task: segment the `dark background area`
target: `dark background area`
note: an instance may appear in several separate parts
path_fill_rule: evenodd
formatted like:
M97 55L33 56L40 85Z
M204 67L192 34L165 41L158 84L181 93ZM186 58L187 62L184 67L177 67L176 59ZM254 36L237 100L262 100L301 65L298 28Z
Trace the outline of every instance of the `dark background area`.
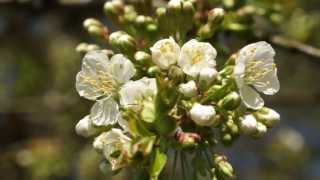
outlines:
M0 155L0 180L64 180L110 179L110 173L100 166L101 158L91 147L91 141L77 136L74 130L75 125L89 110L91 103L79 97L74 87L76 74L80 68L81 56L73 50L81 41L94 42L82 28L82 21L88 17L97 17L107 24L111 24L103 14L102 9L103 1L53 1L49 0L19 1L0 0ZM281 90L277 95L265 98L267 106L272 107L281 114L281 123L273 129L261 140L253 140L247 137L243 137L231 147L221 149L227 154L237 173L238 179L251 180L293 180L297 179L313 180L320 179L320 58L308 55L299 51L286 48L274 44L277 54L276 59L279 69L279 77L281 84ZM305 44L311 45L316 48L320 48L320 2L316 0L299 0L298 6L280 28L286 36ZM113 179L122 179L127 176L123 173Z

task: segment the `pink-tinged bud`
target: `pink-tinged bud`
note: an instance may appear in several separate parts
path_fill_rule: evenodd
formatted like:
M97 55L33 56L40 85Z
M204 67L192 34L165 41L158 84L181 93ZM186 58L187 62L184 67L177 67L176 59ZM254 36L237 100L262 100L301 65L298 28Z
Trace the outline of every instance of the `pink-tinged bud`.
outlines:
M197 145L201 140L201 138L199 134L195 133L184 132L180 131L181 132L177 132L176 135L177 140L185 147L193 147Z

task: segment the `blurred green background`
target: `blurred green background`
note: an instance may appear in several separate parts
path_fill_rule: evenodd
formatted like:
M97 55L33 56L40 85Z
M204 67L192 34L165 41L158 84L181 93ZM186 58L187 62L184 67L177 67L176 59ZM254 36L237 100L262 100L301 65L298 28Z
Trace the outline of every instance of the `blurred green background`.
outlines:
M102 158L91 147L91 140L85 139L76 135L74 127L78 120L87 114L92 103L79 97L74 87L76 73L80 69L81 57L74 49L81 41L96 42L85 33L82 27L82 21L87 17L94 17L99 18L111 28L110 22L103 14L102 10L103 0L15 0L0 0L0 176L1 180L93 180L111 179L110 172L101 164ZM279 67L279 76L281 84L281 91L275 96L265 98L268 106L276 109L281 115L281 123L276 128L269 131L266 137L258 141L243 137L230 148L221 148L228 156L236 171L239 180L313 180L320 179L320 56L311 55L294 48L288 48L275 43L274 46L277 52L276 61ZM276 31L283 36L299 44L311 46L316 50L320 49L320 0L302 0L260 1L248 0L248 2L260 4L263 8L269 8L269 3L277 2L282 6L287 8L282 9L283 15L273 14L270 18L277 21L280 17L281 21L277 25L268 27L272 31ZM130 179L131 169L117 176L113 179Z

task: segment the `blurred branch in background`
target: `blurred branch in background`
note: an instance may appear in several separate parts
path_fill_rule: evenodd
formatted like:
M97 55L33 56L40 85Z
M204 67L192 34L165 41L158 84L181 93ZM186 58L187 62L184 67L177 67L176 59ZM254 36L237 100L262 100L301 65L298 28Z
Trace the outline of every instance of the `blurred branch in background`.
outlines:
M300 42L296 40L287 38L282 36L272 36L270 39L272 43L273 43L280 46L291 49L296 50L309 56L311 56L315 58L320 58L320 49Z

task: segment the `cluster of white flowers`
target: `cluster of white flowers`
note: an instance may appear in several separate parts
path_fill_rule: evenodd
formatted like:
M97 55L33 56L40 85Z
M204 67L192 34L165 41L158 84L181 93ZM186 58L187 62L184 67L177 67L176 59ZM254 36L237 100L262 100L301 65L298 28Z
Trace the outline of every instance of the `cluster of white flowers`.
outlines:
M223 81L222 70L218 72L216 68L216 61L217 51L210 43L200 42L194 39L187 42L180 48L173 38L159 40L150 49L152 62L165 73L173 66L180 68L186 77L180 83L174 85L182 100L189 103L190 105L181 117L186 117L193 121L196 126L213 128L221 124L221 118L227 110L220 104L236 103L236 107L230 110L235 111L241 104L237 103L238 91L244 106L252 110L241 114L238 121L239 128L246 134L259 137L280 120L279 114L271 109L264 107L264 103L257 91L270 95L275 94L279 89L279 82L277 78L277 71L273 58L275 53L271 46L265 42L254 43L242 48L234 58L234 63L225 68L232 68L232 73L227 74L227 79L232 79L236 86L229 95L223 96L220 100L202 101L202 98L215 94L210 94L212 88ZM105 51L101 50L87 52L83 59L81 71L77 74L76 83L76 88L80 96L95 101L90 114L81 119L76 126L77 133L86 137L101 134L95 138L93 145L97 150L103 153L112 166L113 171L129 164L134 155L132 149L135 129L128 126L128 120L122 116L129 110L141 118L147 117L151 119L158 114L152 107L156 106L155 101L158 91L156 78L146 76L136 80L130 80L139 76L135 76L137 71L133 62L121 54L114 55L109 59ZM175 126L181 130L182 124L177 121ZM222 87L219 91L231 91ZM174 104L180 104L178 99ZM163 81L171 77L164 77ZM148 101L149 105L144 102Z
M179 85L179 91L186 97L194 97L198 95L198 85L205 83L206 86L210 86L217 77L218 73L215 67L216 63L215 59L217 55L216 49L208 43L200 42L194 39L187 42L182 46L181 51L178 44L171 38L158 41L151 49L153 62L162 69L169 69L169 67L176 64L182 69L184 73L190 76L193 79ZM258 42L246 46L240 50L236 57L233 76L237 85L239 92L244 104L249 108L256 110L261 109L264 105L264 101L257 92L258 91L268 95L272 95L279 91L280 86L277 76L277 69L274 60L275 53L272 47L266 42ZM192 121L193 120L200 126L209 126L213 123L202 122L206 119L206 121L213 121L215 113L214 107L203 105L196 103L190 112ZM195 80L199 80L196 84Z
M140 106L143 99L155 95L157 91L156 86L155 78L143 78L135 81L129 80L135 75L136 71L134 65L131 61L121 54L113 55L110 60L105 52L100 50L98 51L91 51L87 53L83 59L81 71L77 74L76 81L76 88L80 96L90 100L94 100L95 102L91 110L90 114L81 119L76 126L76 132L80 135L88 137L102 132L103 133L94 140L94 147L102 151L110 162L114 170L123 166L124 156L125 156L127 160L130 155L128 149L131 139L122 133L129 131L128 122L123 119L119 107L124 107L136 110ZM121 150L121 155L117 158L112 157L111 154ZM104 133L104 129L112 127L110 131ZM123 130L114 128L113 127L119 125Z
M135 6L127 5L120 0L113 0L105 3L104 12L126 30L112 32L98 20L89 17L84 23L84 27L89 33L106 41L113 50L108 50L88 44L83 44L76 49L80 52L86 53L83 58L81 71L76 76L76 88L79 95L94 102L89 115L80 120L75 128L78 134L87 137L95 137L93 146L98 152L102 153L111 165L112 170L117 170L130 165L144 168L149 170L150 179L157 180L167 161L167 151L172 150L181 153L180 158L187 148L195 153L195 161L201 160L216 143L224 145L231 145L241 133L256 138L261 137L280 120L280 115L274 110L264 106L264 102L259 93L267 95L273 95L278 92L280 87L277 75L277 68L274 62L275 51L268 43L263 41L250 44L242 48L236 53L227 58L222 54L220 60L226 59L225 64L216 62L217 51L211 43L204 40L216 37L215 33L220 31L219 26L228 27L229 20L223 21L230 13L221 8L213 8L205 13L201 12L205 8L201 7L200 12L198 5L206 1L200 2L192 0L170 0L166 7L159 7L153 15L140 14L136 11ZM208 158L208 172L212 175L211 179L233 179L234 175L233 169L224 156L219 155L215 152L210 152L212 156ZM205 166L199 165L194 171L202 171ZM196 14L197 8L200 13Z

